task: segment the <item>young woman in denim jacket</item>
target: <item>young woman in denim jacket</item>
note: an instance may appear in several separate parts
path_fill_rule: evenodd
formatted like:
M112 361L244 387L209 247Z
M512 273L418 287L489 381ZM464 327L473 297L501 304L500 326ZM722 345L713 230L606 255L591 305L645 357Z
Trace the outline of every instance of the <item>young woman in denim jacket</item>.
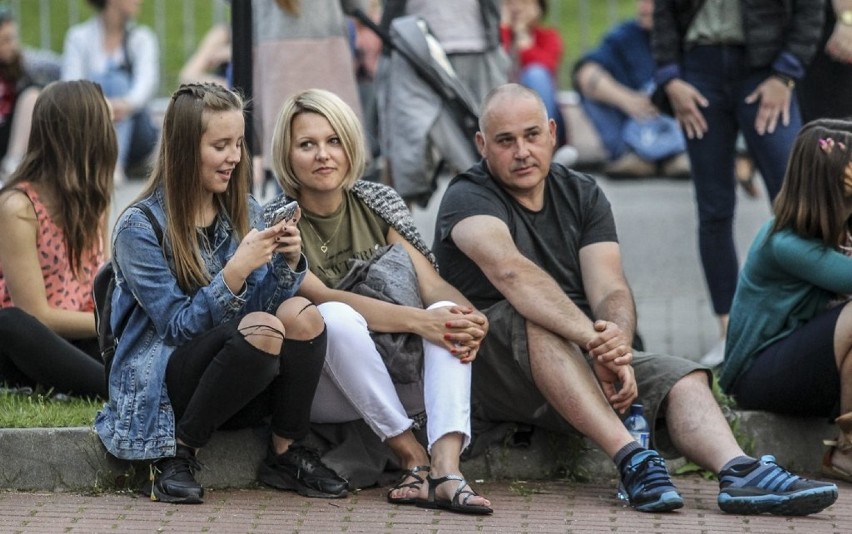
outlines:
M324 361L326 338L323 320L316 308L304 298L293 297L307 271L295 218L265 227L257 201L248 196L250 169L244 141L244 103L238 95L216 84L182 85L172 97L165 115L162 144L152 177L136 203L124 211L113 232L116 289L112 302L112 324L118 343L109 378L109 401L95 419L95 428L109 452L125 460L151 460L151 500L184 503L202 502L203 489L193 476L199 468L194 456L218 428L238 428L254 425L270 415L272 435L268 456L258 471L260 481L309 496L338 497L346 494L346 482L320 463L316 453L296 443L308 433L311 403ZM159 236L142 207L149 209L162 231Z

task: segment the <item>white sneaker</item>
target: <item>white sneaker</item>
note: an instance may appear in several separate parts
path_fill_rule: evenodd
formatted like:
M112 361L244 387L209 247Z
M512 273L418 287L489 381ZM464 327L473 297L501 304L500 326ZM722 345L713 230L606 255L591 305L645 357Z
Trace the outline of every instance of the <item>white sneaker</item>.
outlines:
M711 348L707 353L703 355L699 361L703 365L712 368L717 366L724 361L725 349L725 340L721 340Z

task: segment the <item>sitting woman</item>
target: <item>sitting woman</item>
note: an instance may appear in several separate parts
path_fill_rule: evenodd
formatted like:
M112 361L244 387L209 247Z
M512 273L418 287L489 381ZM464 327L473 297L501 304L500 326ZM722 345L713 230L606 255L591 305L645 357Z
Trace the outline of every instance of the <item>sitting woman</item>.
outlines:
M20 165L0 192L0 226L3 230L0 249L0 385L30 388L38 386L57 393L106 398L104 368L99 355L92 292L93 279L105 256L107 223L117 151L108 105L99 87L90 81L72 81L49 84L35 102L27 151Z
M116 178L122 180L127 170L146 163L158 140L157 128L153 123L148 105L156 95L159 84L159 47L156 35L150 28L134 23L143 1L111 0L87 0L96 13L91 19L68 28L63 47L62 78L66 80L75 79L89 79L100 84L110 102L118 138L119 154Z
M823 475L852 482L852 302L852 201L852 122L826 119L812 122L803 127L794 143L783 184L774 204L774 217L764 225L754 240L738 281L728 327L725 361L720 383L742 408L803 416L838 416L839 440L830 444L823 461Z
M250 170L244 139L244 104L239 96L219 85L183 85L173 94L165 114L162 143L153 175L138 200L125 210L116 224L113 235L116 285L112 300L112 322L118 342L109 376L109 402L95 419L95 429L109 452L125 460L153 460L148 492L152 500L179 503L201 503L204 491L193 475L198 469L196 451L208 443L216 429L255 426L271 416L271 438L268 454L258 470L258 480L278 488L298 491L302 495L328 498L345 496L347 482L322 465L317 454L298 443L309 431L311 405L325 358L326 335L322 317L310 302L294 295L307 271L297 227L292 219L263 227L260 207L248 194Z
M289 97L276 121L272 149L274 169L287 196L280 196L267 206L267 213L290 199L297 199L302 210L299 225L310 270L299 293L317 303L328 327L328 353L312 411L313 422L334 423L364 419L376 434L387 443L406 472L399 484L388 492L387 501L475 514L491 514L490 502L473 491L460 473L458 456L470 441L470 386L472 361L487 330L487 320L454 288L444 281L435 269L434 258L417 231L403 201L390 187L358 180L364 170L366 150L362 128L352 109L333 93L312 88ZM346 279L351 259L367 262L390 255L400 268L371 287L381 293L381 286L403 285L411 294L406 306L334 287ZM371 333L414 333L417 346L401 358L394 347L384 353L394 365L385 364ZM408 416L425 410L430 457L412 432L413 420Z

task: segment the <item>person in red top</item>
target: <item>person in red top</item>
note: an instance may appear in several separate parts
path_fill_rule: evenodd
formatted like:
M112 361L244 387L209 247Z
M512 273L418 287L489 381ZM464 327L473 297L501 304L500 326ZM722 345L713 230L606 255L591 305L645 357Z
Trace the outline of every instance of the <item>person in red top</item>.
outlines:
M537 92L544 102L549 116L556 121L558 145L564 144L566 137L565 124L557 103L557 82L558 70L563 56L564 46L561 34L555 29L544 25L542 21L547 11L547 0L504 0L501 26L501 41L513 60L513 80Z
M41 387L47 392L106 398L105 371L99 355L92 292L93 278L106 257L107 245L105 237L118 150L109 107L99 86L89 81L76 80L49 84L35 101L27 150L21 163L0 192L0 226L3 230L0 250L0 386L23 388Z

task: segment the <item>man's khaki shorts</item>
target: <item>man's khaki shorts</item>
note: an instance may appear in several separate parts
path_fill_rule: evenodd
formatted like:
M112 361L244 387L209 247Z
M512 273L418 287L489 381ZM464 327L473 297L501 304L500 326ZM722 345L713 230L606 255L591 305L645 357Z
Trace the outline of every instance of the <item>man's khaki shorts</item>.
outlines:
M489 331L474 362L472 386L472 415L484 421L525 423L563 433L576 433L575 429L549 405L537 388L532 377L527 343L526 320L506 301L502 301L482 311L489 318ZM673 457L679 454L672 445L666 430L662 405L673 385L688 374L697 371L706 373L709 386L711 378L710 369L684 358L634 351L633 363L639 394L636 401L644 404L646 417L652 424L652 446L666 457Z

